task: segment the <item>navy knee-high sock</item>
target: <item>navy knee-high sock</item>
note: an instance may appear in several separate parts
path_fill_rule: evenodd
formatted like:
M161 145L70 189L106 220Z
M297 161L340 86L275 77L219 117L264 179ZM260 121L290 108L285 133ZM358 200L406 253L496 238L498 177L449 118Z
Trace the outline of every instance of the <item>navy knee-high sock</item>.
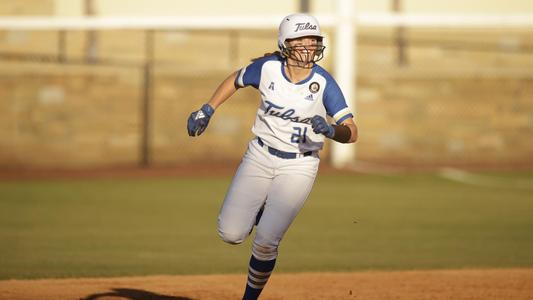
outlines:
M266 284L275 265L276 259L271 260L267 261L262 261L257 259L252 255L250 260L249 267L248 278L245 292L242 300L254 300L258 298L263 289Z

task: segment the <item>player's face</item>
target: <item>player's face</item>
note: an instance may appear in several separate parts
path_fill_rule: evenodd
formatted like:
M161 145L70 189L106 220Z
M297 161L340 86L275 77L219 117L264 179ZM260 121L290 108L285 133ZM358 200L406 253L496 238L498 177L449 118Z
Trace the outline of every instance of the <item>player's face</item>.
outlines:
M291 49L289 58L301 64L306 65L313 63L316 55L317 51L322 51L322 45L318 38L310 36L311 37L304 37L293 39L287 40L288 48Z

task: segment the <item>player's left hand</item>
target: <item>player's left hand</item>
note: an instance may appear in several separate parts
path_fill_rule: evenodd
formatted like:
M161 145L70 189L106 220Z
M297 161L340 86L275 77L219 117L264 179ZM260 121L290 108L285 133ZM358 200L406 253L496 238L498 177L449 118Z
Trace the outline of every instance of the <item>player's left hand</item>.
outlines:
M214 113L214 109L208 104L204 104L201 109L192 113L189 118L187 124L187 128L189 136L198 136L202 134L207 127L211 117Z
M335 133L335 130L333 126L327 123L327 121L322 116L316 115L311 119L311 123L314 133L318 134L322 134L329 138L333 138Z

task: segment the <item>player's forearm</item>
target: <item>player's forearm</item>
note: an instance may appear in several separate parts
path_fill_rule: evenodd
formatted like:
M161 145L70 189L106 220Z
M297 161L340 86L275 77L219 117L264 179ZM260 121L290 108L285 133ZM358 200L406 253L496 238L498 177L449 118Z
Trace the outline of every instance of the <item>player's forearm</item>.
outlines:
M208 103L211 106L216 110L218 106L219 106L232 96L236 92L237 88L236 88L234 83L238 72L234 72L225 79L218 87L215 91Z

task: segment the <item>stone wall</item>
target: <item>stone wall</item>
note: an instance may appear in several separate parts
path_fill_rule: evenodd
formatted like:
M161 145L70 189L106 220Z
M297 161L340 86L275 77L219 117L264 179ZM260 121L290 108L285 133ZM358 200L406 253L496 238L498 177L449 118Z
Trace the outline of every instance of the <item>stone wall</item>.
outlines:
M358 156L363 160L391 164L483 165L497 166L527 164L533 162L533 140L526 136L533 134L533 76L518 78L471 76L460 78L443 75L425 77L407 72L392 76L368 76L360 79L358 119L361 132Z
M531 46L531 32L520 32L510 38L508 33L489 32L480 37L480 32L443 33L434 43L435 32L410 32L410 38L419 44L410 44L408 66L396 66L391 31L361 30L358 51L356 121L360 129L360 139L357 145L357 160L388 165L466 165L513 166L533 163L533 57L528 50ZM83 63L83 33L69 32L68 58L65 64L49 62L6 59L0 61L0 168L70 168L134 166L141 162L144 39L146 32L101 33L99 54L100 64ZM235 162L240 160L250 137L259 97L252 88L242 89L217 112L209 128L201 138L193 139L187 136L185 127L188 114L207 100L219 83L231 72L248 60L269 50L273 33L244 34L203 32L157 32L150 116L150 161L153 166L164 166L194 162ZM57 47L49 45L30 49L56 55ZM9 47L9 42L0 38L0 47ZM328 144L321 157L329 158ZM331 64L327 59L321 63L328 69ZM460 44L470 42L471 49L466 49ZM37 43L47 44L39 34ZM27 53L24 46L16 51ZM30 38L27 45L36 42Z
M59 168L124 165L134 165L138 161L140 133L140 82L141 74L135 69L122 69L105 67L63 66L48 64L1 63L0 71L0 166L10 168L31 167Z

